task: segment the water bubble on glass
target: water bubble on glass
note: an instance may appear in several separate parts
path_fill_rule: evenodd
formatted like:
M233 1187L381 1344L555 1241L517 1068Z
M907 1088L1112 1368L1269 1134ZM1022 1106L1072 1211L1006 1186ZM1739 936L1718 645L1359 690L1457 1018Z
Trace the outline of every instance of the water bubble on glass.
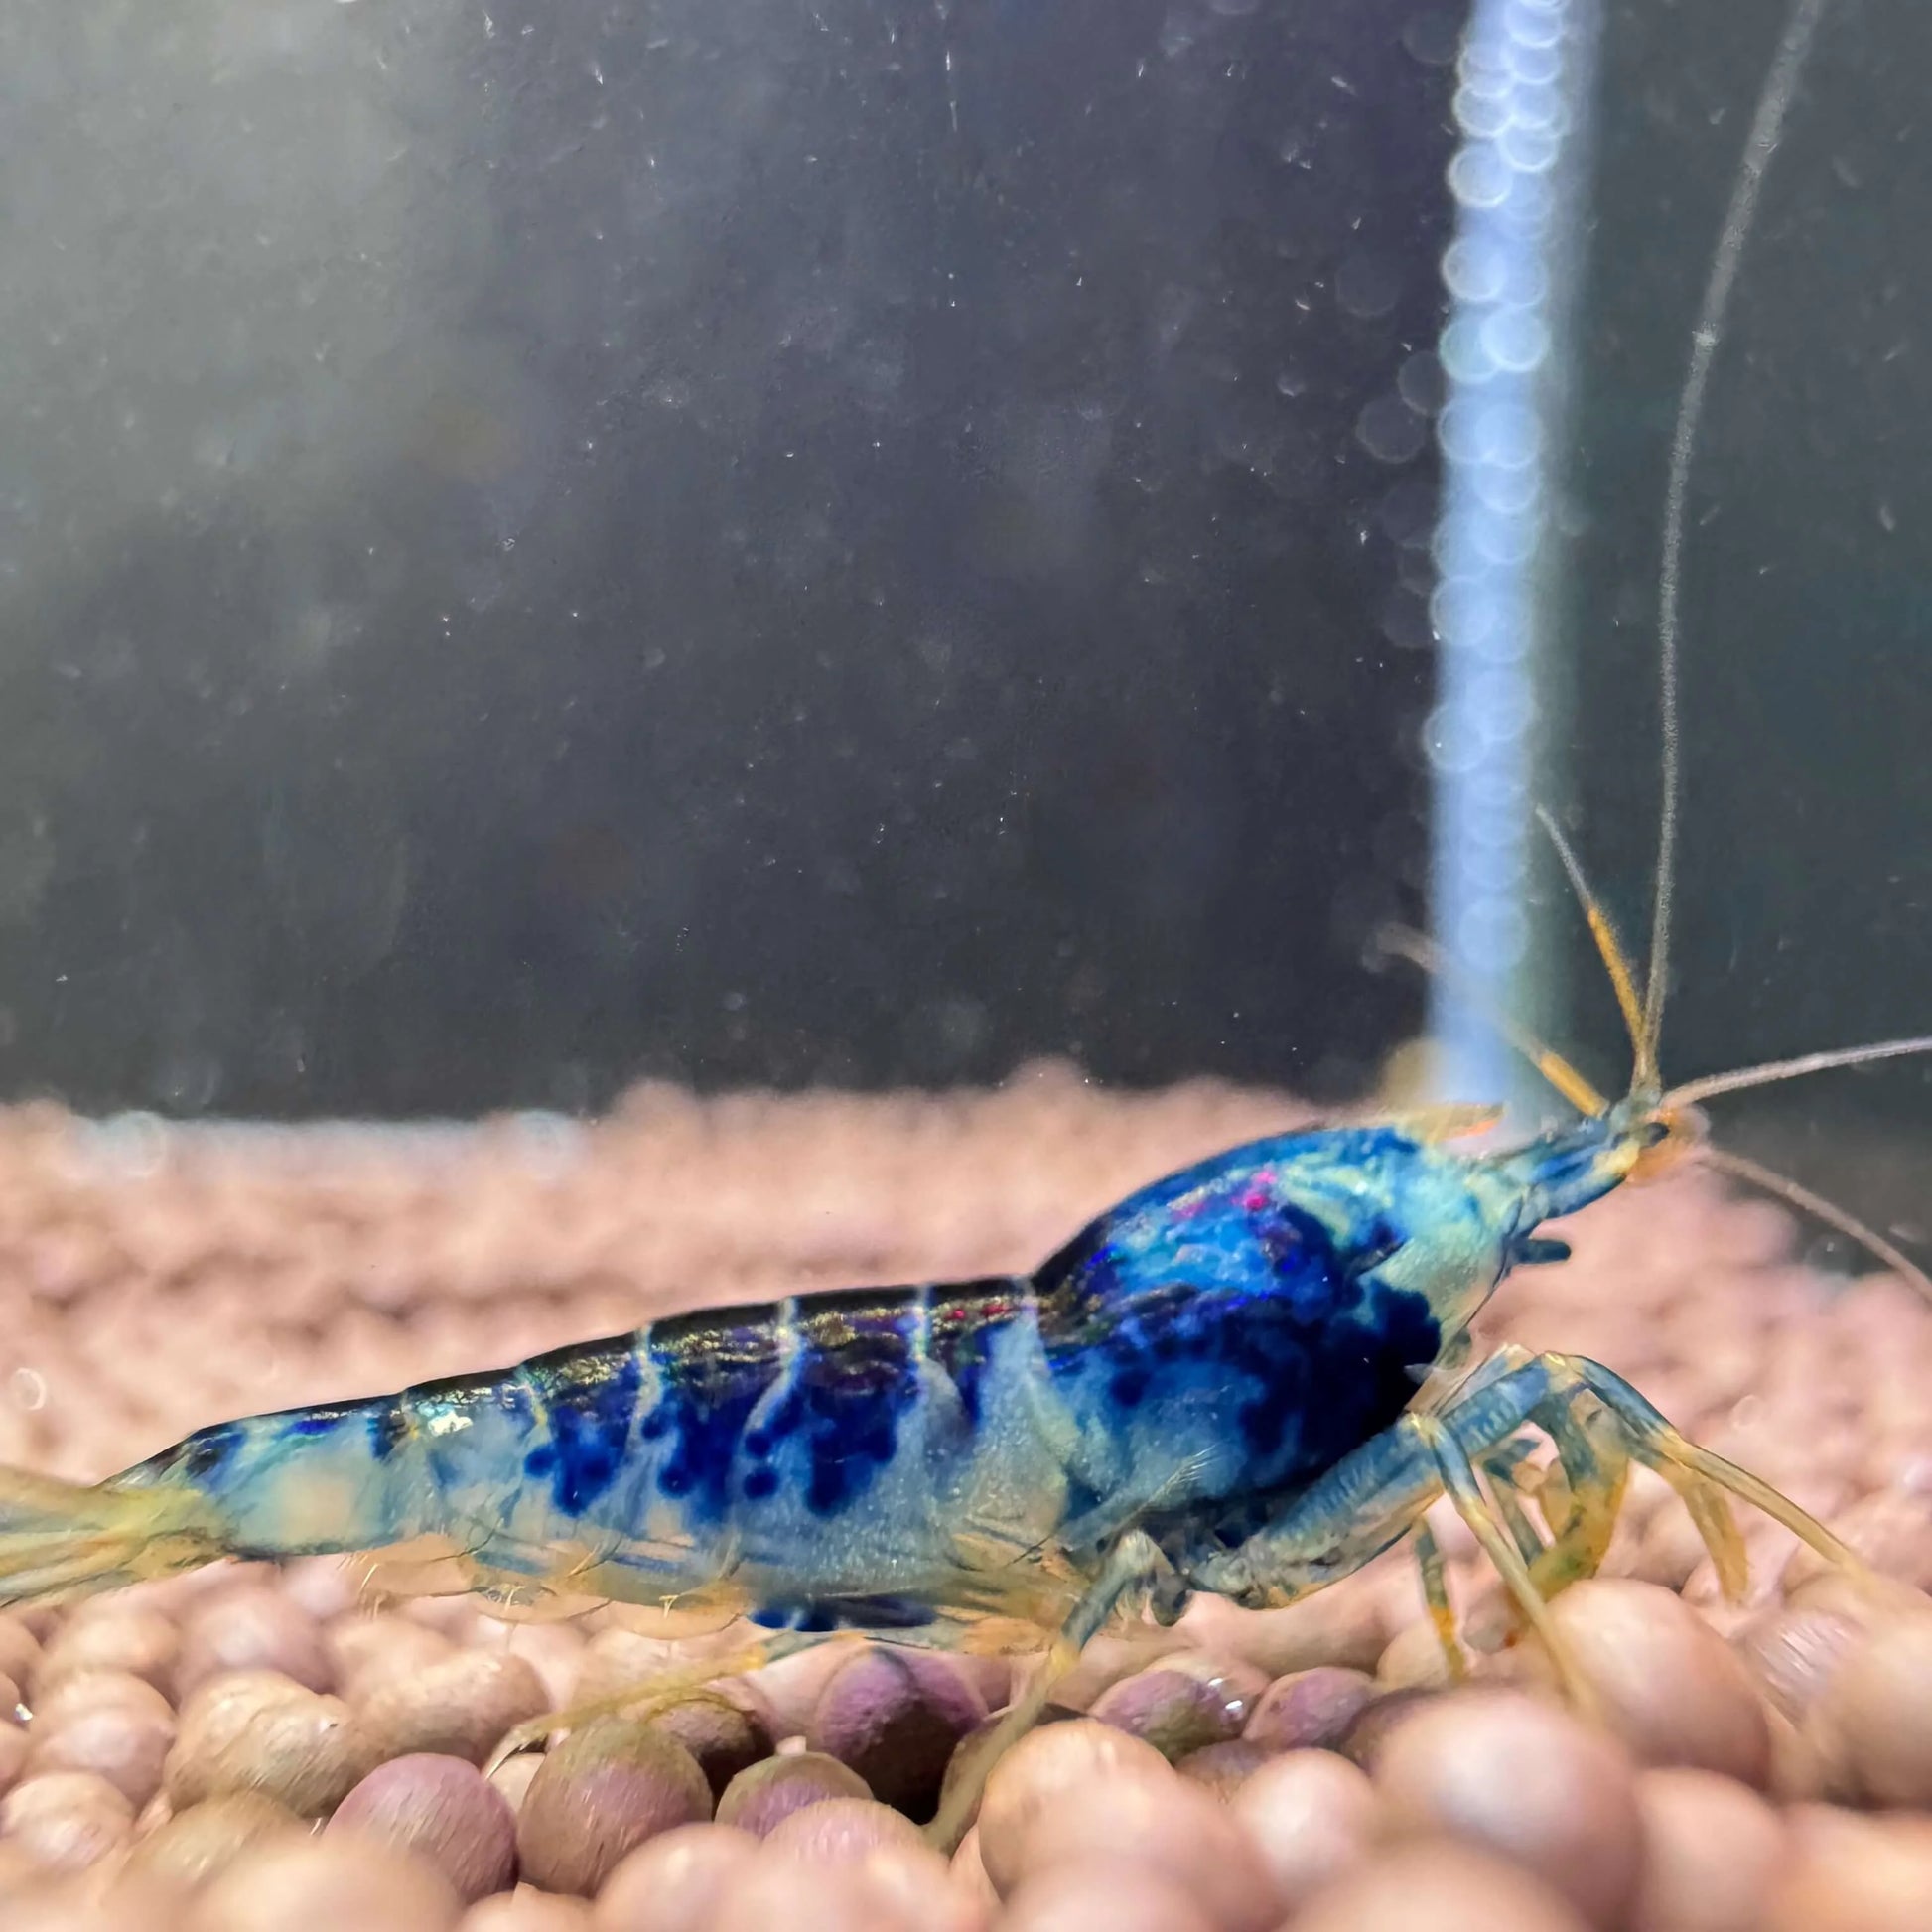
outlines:
M1400 464L1410 462L1423 451L1427 437L1427 423L1397 394L1372 399L1358 415L1355 431L1356 440L1373 457L1382 462Z

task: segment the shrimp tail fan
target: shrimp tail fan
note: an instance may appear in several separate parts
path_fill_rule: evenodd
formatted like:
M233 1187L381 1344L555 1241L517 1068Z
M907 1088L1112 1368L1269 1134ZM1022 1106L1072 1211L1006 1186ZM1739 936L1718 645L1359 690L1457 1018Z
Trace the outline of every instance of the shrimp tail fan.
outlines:
M0 1465L0 1607L57 1605L116 1587L196 1568L227 1553L216 1515L208 1500L190 1489L173 1485L152 1486L115 1481L85 1487Z

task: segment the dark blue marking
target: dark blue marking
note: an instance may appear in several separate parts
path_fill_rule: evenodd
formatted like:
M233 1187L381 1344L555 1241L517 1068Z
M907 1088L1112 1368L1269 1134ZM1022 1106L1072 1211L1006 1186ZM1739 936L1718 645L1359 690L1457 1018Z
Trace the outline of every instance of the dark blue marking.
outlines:
M735 1490L733 1472L748 1420L776 1380L779 1370L778 1310L771 1305L704 1311L654 1323L646 1343L660 1379L660 1399L640 1427L640 1435L670 1444L655 1476L660 1493L683 1504L695 1524L714 1525L724 1519L736 1493L752 1494L749 1488Z
M347 1418L348 1411L337 1409L312 1411L298 1416L287 1426L287 1435L297 1439L313 1439L333 1434Z
M182 1446L180 1465L189 1480L204 1481L219 1473L232 1459L246 1436L238 1423L229 1422L208 1427L189 1438Z
M748 1620L763 1628L818 1633L847 1629L906 1629L926 1626L934 1620L931 1607L909 1598L883 1595L841 1597L770 1603L749 1613Z
M928 1289L927 1354L932 1363L947 1375L959 1395L969 1428L976 1430L982 1417L983 1381L994 1339L1032 1303L1032 1284L1018 1278L996 1277Z
M774 1408L760 1436L768 1444L762 1453L771 1454L776 1445L794 1435L805 1419L806 1405L802 1392L794 1386L786 1391Z
M407 1433L406 1419L402 1403L394 1399L384 1399L375 1403L368 1411L367 1428L370 1452L377 1462L386 1460Z
M804 1501L813 1514L830 1517L840 1512L868 1490L877 1471L897 1453L899 1420L918 1398L919 1366L911 1340L917 1291L901 1291L811 1298L802 1304L799 1326L802 1345L795 1362L793 1392L802 1401L807 1471Z
M640 1365L627 1341L558 1350L529 1362L527 1372L541 1399L550 1441L532 1449L525 1458L525 1469L533 1478L549 1480L556 1508L571 1516L580 1515L611 1487L620 1469L635 1410L641 1382Z
M743 1481L743 1492L747 1498L753 1500L763 1500L775 1494L778 1486L777 1473L768 1467L760 1467L750 1472Z

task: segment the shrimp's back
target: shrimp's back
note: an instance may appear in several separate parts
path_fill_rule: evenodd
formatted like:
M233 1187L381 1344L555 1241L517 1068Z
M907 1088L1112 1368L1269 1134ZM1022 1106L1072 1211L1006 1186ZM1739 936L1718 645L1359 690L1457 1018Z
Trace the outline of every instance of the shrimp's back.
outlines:
M968 1283L836 1292L671 1316L626 1334L555 1350L503 1371L456 1376L361 1401L253 1417L205 1429L118 1478L118 1486L193 1489L218 1508L236 1553L271 1556L375 1548L437 1538L479 1581L510 1596L572 1591L655 1604L683 1601L785 1623L829 1617L890 1622L1008 1606L984 1580L1049 1539L1065 1511L1065 1423L1057 1411L1032 1284L1002 1276Z

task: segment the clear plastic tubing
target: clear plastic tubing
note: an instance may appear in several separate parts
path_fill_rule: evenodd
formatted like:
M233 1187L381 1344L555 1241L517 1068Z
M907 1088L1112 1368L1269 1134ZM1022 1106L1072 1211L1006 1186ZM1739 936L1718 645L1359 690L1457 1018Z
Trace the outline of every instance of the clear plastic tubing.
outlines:
M1554 659L1549 576L1555 487L1569 411L1563 333L1580 251L1587 125L1598 25L1598 0L1475 0L1458 60L1454 110L1461 139L1449 171L1456 227L1442 268L1450 306L1440 348L1447 393L1438 428L1444 467L1432 621L1439 643L1439 698L1426 732L1433 778L1432 926L1458 975L1491 1004L1520 1018L1534 1010L1524 979L1533 955L1529 911L1538 701ZM1432 990L1431 1029L1443 1097L1469 1102L1524 1095L1522 1069L1473 1004L1440 981Z

